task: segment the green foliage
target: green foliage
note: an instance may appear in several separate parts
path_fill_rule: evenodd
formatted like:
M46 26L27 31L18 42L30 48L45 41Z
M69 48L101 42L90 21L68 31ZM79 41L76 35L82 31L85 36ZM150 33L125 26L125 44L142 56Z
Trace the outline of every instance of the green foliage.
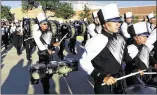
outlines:
M47 11L47 10L54 11L58 8L60 3L59 0L32 0L33 2L30 4L31 3L27 1L32 1L30 0L22 0L22 5L21 3L23 13L27 12L28 10L32 10L32 9L37 7L34 6L35 2L39 3L43 8Z
M91 10L87 7L86 3L84 6L83 13L82 11L79 15L81 19L87 18L88 20L90 15L91 15L90 12Z
M33 5L29 4L28 0L23 0L21 1L22 11L24 13L26 13L28 10L33 9Z
M157 14L155 10L154 12L155 18L157 18Z
M133 23L137 23L139 18L138 16L135 16L133 20Z
M37 0L45 9L46 7L46 10L54 11L58 8L60 4L59 0Z
M90 15L87 19L88 23L92 23L93 21L92 15L91 17Z
M7 6L5 6L1 5L1 17L2 19L13 20L13 15L10 11L11 7Z
M60 3L60 4L56 11L55 16L59 18L68 19L72 18L74 16L75 12L73 9L72 4L70 3L62 2L64 3Z

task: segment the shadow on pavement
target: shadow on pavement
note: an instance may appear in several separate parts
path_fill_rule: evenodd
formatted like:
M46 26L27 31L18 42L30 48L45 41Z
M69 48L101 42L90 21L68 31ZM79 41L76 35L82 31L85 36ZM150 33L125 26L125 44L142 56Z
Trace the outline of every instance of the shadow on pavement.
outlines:
M27 94L28 89L29 85L29 75L28 68L30 64L31 63L27 63L27 65L23 67L24 61L24 59L20 59L22 60L19 60L17 64L11 69L9 74L7 78L3 84L2 83L1 89L1 93L4 94Z

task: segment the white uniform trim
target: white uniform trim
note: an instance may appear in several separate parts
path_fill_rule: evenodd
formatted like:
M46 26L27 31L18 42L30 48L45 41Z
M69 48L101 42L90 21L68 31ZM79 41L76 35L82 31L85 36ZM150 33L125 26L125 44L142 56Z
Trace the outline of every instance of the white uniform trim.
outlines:
M87 32L93 37L97 35L97 33L95 31L95 26L96 28L95 24L91 23L93 24L88 25L87 30L88 28Z
M21 34L23 34L23 30L22 21L20 24L21 32Z
M130 45L127 47L129 56L133 59L138 53L139 51L137 47L133 44L131 45Z
M140 60L145 64L148 69L149 67L149 54L150 52L148 47L144 45L142 48L142 49L139 55Z
M108 38L102 34L97 34L96 36L88 40L85 46L85 49L81 59L80 60L80 66L90 75L94 69L93 64L92 66L91 60L94 58L101 52L108 42Z
M100 25L98 26L96 26L96 30L98 33L99 35L102 31L102 26Z
M4 28L1 28L1 32L3 36L4 34Z
M52 36L52 32L48 31L46 34L42 35L43 40L47 43L45 44L50 44Z
M151 33L154 28L153 24L151 24L147 22L146 22L149 34L150 33Z
M131 37L127 30L128 28L128 26L126 22L124 22L121 27L122 32L125 37L127 38L131 38Z
M98 11L95 11L92 13L94 17L93 19L97 17L98 17L97 14Z
M39 49L39 50L43 51L41 50L46 50L47 48L47 46L43 44L40 40L40 38L42 34L40 30L35 30L37 31L33 31L33 37Z
M148 47L150 51L155 47L153 45L157 39L156 37L157 37L156 31L157 32L155 28L150 34L145 44L147 47L148 45Z
M12 33L15 32L16 28L16 26L12 26L11 29Z
M120 65L122 62L123 54L125 46L126 43L124 39L121 35L117 34L116 33L116 38L113 38L112 41L111 39L107 45L108 48L114 57L118 62ZM118 39L118 40L117 41L117 39Z

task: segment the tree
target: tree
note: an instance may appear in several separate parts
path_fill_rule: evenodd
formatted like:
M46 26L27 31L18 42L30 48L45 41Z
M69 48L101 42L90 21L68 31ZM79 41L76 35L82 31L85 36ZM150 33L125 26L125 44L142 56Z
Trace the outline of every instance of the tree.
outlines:
M73 8L71 3L63 2L62 4L61 2L57 10L56 11L55 16L59 18L68 19L69 19L74 16L75 12L73 9Z
M54 11L58 8L60 3L59 0L22 0L22 5L21 3L23 13L27 12L28 10L32 10L33 8L37 8L39 4L43 7L45 11L50 10L50 11Z
M32 10L34 8L34 4L30 4L29 0L22 0L21 7L22 5L22 12L25 13L29 10Z
M90 12L91 11L85 3L84 7L83 12L82 11L79 15L81 19L85 18L89 19L90 15L91 15Z
M1 5L1 17L2 19L6 19L10 21L11 20L13 20L13 15L10 11L11 7L7 6L5 6Z
M53 11L57 11L55 10L59 7L60 3L59 0L37 0L40 4L41 5L47 10Z
M137 23L139 18L138 16L135 16L133 20L133 23Z

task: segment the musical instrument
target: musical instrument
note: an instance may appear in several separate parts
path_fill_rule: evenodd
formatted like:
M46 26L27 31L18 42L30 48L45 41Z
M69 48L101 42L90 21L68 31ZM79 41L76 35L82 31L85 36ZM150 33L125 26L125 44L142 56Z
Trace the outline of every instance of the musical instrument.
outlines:
M60 25L58 21L52 20L48 20L48 23L50 27L49 26L49 30L53 33L53 36L54 38L58 36L59 34L60 36L60 30L59 32Z
M137 85L132 85L128 87L125 89L124 88L124 93L127 94L156 94L157 92L156 88L157 90L157 88L149 86L148 86L141 84L135 84Z
M49 74L55 74L56 73L66 75L72 71L77 71L78 69L78 61L74 60L76 59L69 58L67 58L63 60L58 62L54 61L52 61L47 65Z
M47 63L48 73L51 74L55 74L58 67L58 65L57 61L50 61L48 65Z
M32 39L33 29L35 24L37 24L37 22L35 18L24 18L23 21L22 25L24 37L27 39Z
M85 22L81 21L80 20L81 25L82 37L84 35L87 29L87 24Z
M83 21L77 21L77 20L72 23L75 27L76 29L76 35L79 36L83 36L85 33L87 28L87 24Z
M74 26L70 24L69 26L69 28L70 26L69 31L72 31L70 32L71 34L71 38L75 36L75 31L76 33Z
M138 76L134 76L134 78L136 82L133 83L129 85L126 85L128 86L124 88L123 91L125 94L156 94L157 92L156 88L157 90L157 87L154 86L146 83L143 83L145 82L141 80Z
M38 80L45 77L46 75L46 65L42 63L43 64L39 63L41 64L37 63L38 64L35 64L31 66L30 67L29 71L30 70L31 77L34 79Z
M47 64L42 63L38 63L31 66L29 69L31 77L31 80L32 84L36 84L40 83L38 81L43 78L47 76L45 75L61 74L65 76L69 74L68 73L72 72L73 71L77 71L78 69L78 61L74 60L76 59L69 58L65 58L67 59L58 62L56 61L51 61Z
M70 24L62 24L60 28L61 35L62 37L67 34L66 38L71 38L75 36L75 29L73 25L70 25ZM68 34L67 33L68 33Z

